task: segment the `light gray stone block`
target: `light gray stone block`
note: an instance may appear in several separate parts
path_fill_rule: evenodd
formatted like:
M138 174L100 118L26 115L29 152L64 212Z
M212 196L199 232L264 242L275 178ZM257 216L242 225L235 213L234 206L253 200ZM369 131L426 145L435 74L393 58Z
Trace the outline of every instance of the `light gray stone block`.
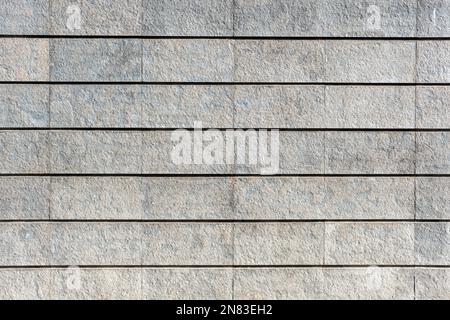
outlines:
M50 71L50 81L57 81L142 81L141 66L142 53L141 40L137 39L70 39L50 39L50 58L51 62Z
M0 44L0 81L49 81L49 43L48 39L27 38L3 38Z
M57 269L51 270L52 278L52 284L51 299L65 300L67 299L74 300L134 300L142 298L142 292L141 288L142 278L142 269L138 268L126 269L128 268L83 268L72 267L64 269Z
M17 84L0 84L0 127L10 128L15 127L49 127L49 87L46 85L39 86L35 85Z
M142 298L151 300L170 299L186 299L190 300L205 299L219 299L228 300L232 299L232 293L233 273L232 269L226 268L145 268L142 272Z
M414 134L410 132L326 132L325 135L325 174L414 174L415 148Z
M233 0L196 0L192 1L178 0L147 0L143 2L143 35L158 36L233 36Z
M417 268L415 272L415 295L416 299L421 300L446 300L450 299L450 270L447 268Z
M313 265L317 265L323 263L324 251L324 223L256 223L252 224L246 223L240 223L234 225L234 263L240 265L304 265L308 264Z
M37 269L29 268L25 269L15 268L10 269L4 269L0 270L0 299L5 300L34 300L49 299L51 298L52 280L52 269Z
M358 37L414 37L416 34L416 24L417 0L381 0L371 1L349 0L319 0L317 4L321 5L322 21L323 36Z
M256 174L275 174L279 173L286 174L319 174L323 173L324 167L324 133L317 131L312 132L304 131L283 131L279 132L278 152L279 156L279 164L277 168L275 161L277 150L272 140L273 135L277 135L272 131L267 131L267 143L262 139L259 131L255 131L258 142L262 143L263 149L268 148L268 158L263 163L258 155L257 164L250 163L249 154L249 146L255 147L254 138L248 134L252 131L245 131L247 134L245 141L246 150L245 157L245 164L240 161L236 160L236 172L243 174L249 173ZM236 150L245 150L239 146L244 144L236 143ZM258 144L259 151L261 149Z
M385 300L397 300L414 299L414 270L407 268L382 268L373 266L366 268L325 268L323 271L324 282L323 289L323 298L327 299L376 300L380 299Z
M139 127L141 123L141 94L139 86L129 86L119 85L115 86L103 85L53 85L50 89L50 111L51 127L67 127L71 128L78 127L86 128L95 127L109 127L113 128L134 127Z
M247 269L243 268L236 268L234 271L234 298L238 300L244 300L248 299L252 300L301 299L320 299L322 295L323 275L321 268L251 268Z
M304 0L300 1L286 0L269 0L261 1L237 0L235 4L235 34L239 36L332 36L336 37L351 36L360 36L411 37L415 36L416 14L416 0L384 0L372 2L353 0Z
M111 1L109 0L50 0L51 20L51 34L56 35L106 35L135 36L141 34L142 21L142 0ZM79 22L75 19L80 19Z
M264 177L254 178L236 178L234 199L235 203L237 219L363 219L367 220L374 219L414 219L414 180L410 178L388 178L382 177L378 178L328 177L324 178Z
M417 132L417 163L416 168L418 174L446 174L450 173L450 132Z
M199 121L206 128L233 128L233 87L229 86L177 85L153 85L151 86L143 86L142 91L142 126L154 128L194 128L194 122Z
M52 219L99 220L141 219L144 211L144 199L141 190L141 180L138 178L114 177L51 177L51 188L52 192L50 200L50 210Z
M327 86L325 89L325 106L324 118L322 126L328 128L415 128L415 92L414 87L382 86Z
M49 214L50 184L50 179L46 177L0 177L0 220L12 220L19 219L26 220L49 219Z
M194 163L194 143L193 131L189 131L185 130L181 131L170 131L148 131L142 132L143 137L142 156L142 169L144 174L156 173L159 174L206 174L219 173L217 174L234 173L234 164L226 164L226 145L223 149L223 157L220 157L222 161L211 163L204 160L209 160L200 156L212 154L206 148L211 145L211 142L205 142L201 151L197 153L203 160L199 164ZM186 155L186 164L182 160L180 155ZM222 139L225 139L225 135L221 134Z
M333 40L325 42L326 50L326 81L331 82L353 82L376 83L411 83L415 81L415 60L416 44L412 41L359 41L349 40L345 41L337 40Z
M441 41L417 41L417 82L422 83L446 83L450 82L450 41L439 40Z
M0 224L0 252L2 259L0 259L0 266L43 266L51 264L50 235L50 225L43 223L15 223L5 222Z
M233 245L232 224L192 223L146 223L141 225L143 230L142 239L142 264L147 265L232 265L233 257Z
M131 131L50 131L50 157L51 161L50 168L50 173L132 173L136 174L141 172L141 145L142 133Z
M450 21L448 18L450 15L450 1L446 0L418 0L417 35L420 37L448 37L450 34Z
M289 41L267 40L237 40L233 43L235 60L234 67L234 81L239 82L317 82L324 81L326 60L325 57L325 47L323 41L313 41L295 40Z
M349 223L325 223L325 264L348 265L414 265L414 225L411 223L357 223L353 222Z
M423 222L415 224L415 261L417 265L448 265L450 262L450 224L443 222Z
M48 31L48 0L17 0L13 1L9 0L0 0L0 34L19 35L17 34L32 35L45 35Z
M416 114L417 128L442 128L446 129L450 128L450 87L442 86L418 86L417 91Z
M219 219L230 220L234 218L233 201L233 180L226 178L198 178L194 177L182 178L162 177L164 178L142 178L142 187L143 199L142 206L144 219L159 219L163 220L174 219Z
M50 224L46 224L47 228L52 231L49 233L51 250L51 264L56 265L68 265L72 266L81 265L139 265L141 261L141 255L142 227L139 223L87 222L78 222L60 223L54 222Z
M48 134L44 131L0 131L0 173L7 174L13 173L18 174L43 173L48 173L48 164L49 160L48 153Z
M233 45L231 40L211 39L147 39L143 41L143 80L148 81L171 82L229 82L233 81Z
M450 178L442 177L420 177L416 179L416 217L419 219L450 219Z
M324 122L325 105L324 90L324 86L292 86L280 85L276 86L258 85L235 86L234 100L235 114L235 128L318 128L326 126Z

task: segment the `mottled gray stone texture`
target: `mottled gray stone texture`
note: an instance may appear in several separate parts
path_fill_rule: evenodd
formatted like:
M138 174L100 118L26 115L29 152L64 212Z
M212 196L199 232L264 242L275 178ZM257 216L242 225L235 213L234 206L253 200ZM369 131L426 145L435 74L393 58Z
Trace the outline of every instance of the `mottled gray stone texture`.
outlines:
M449 265L450 261L450 223L446 222L423 222L415 224L415 261L417 265Z
M153 36L233 36L233 0L192 0L188 1L182 0L143 0L143 27L142 34Z
M0 44L0 81L49 81L49 39L32 38L3 38Z
M421 177L416 179L416 216L420 219L450 219L450 178L446 177Z
M0 0L0 299L449 299L450 292L450 0ZM194 140L203 141L200 151Z
M414 264L414 224L410 223L378 223L325 223L325 264L350 265L410 265Z
M49 14L48 10L49 0L0 0L0 34L17 35L44 35L48 33L48 22Z
M112 81L142 81L141 67L142 50L141 40L135 39L88 39L84 38L70 39L55 38L50 40L50 80L55 81L96 81L105 82Z
M386 268L373 267L369 268L265 268L235 269L234 294L235 299L355 299L414 299L414 270L404 268Z
M22 127L28 128L35 127L48 127L50 123L49 92L49 85L10 84L0 84L0 127L10 128L17 127L21 128Z
M332 36L336 37L351 36L369 37L373 36L396 37L411 37L415 35L416 15L416 0L392 0L370 1L346 0L266 0L262 1L248 0L236 0L235 5L235 35L242 36Z
M444 86L417 86L416 115L416 124L417 128L425 128L446 129L450 128L450 87Z
M233 44L231 40L208 39L147 39L143 41L143 81L156 81L163 82L167 81L184 82L228 82L233 81Z
M423 83L445 83L450 82L450 41L417 41L417 81Z
M415 145L414 134L409 132L367 132L360 131L356 132L325 132L325 173L330 174L410 174L414 173L415 157Z
M50 0L51 5L50 28L50 33L54 35L117 35L124 36L140 35L142 26L142 0L123 0L119 1L101 0ZM80 18L78 26L72 21L78 13ZM78 8L79 11L72 9L73 7Z
M449 18L450 14L450 0L418 0L418 10L417 23L418 21L417 30L417 36L422 37L448 37L450 34L450 22Z
M416 137L417 141L417 159L416 172L422 174L450 174L450 132L419 132Z

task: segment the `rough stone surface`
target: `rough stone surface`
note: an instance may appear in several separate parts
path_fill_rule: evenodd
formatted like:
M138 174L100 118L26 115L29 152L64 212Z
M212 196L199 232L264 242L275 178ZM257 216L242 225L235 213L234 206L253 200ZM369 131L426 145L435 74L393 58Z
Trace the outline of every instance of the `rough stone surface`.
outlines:
M193 128L196 122L200 122L204 128L233 128L233 87L229 86L177 85L170 86L162 85L154 85L142 87L142 126L153 128Z
M423 222L415 224L415 261L417 265L448 265L450 262L450 223L440 222Z
M183 130L181 133L186 144L191 146L190 151L186 156L187 164L177 162L178 156L176 146L180 146L181 141L178 136L173 134L175 131L146 131L142 132L143 139L142 148L142 172L145 174L155 173L156 174L171 174L175 173L180 174L230 174L234 172L234 166L231 164L225 164L225 157L220 163L208 164L204 161L200 164L195 164L194 161L193 131L189 131ZM190 137L190 144L187 142L189 138L184 137ZM199 156L205 152L198 152ZM222 155L225 155L225 147ZM205 142L204 146L209 145Z
M450 300L450 270L447 268L417 268L415 274L415 287L416 299L423 300Z
M329 128L415 128L415 92L414 87L380 86L327 86L325 89L325 102L323 126Z
M298 40L288 41L266 40L237 40L233 43L234 47L234 81L239 82L319 82L324 80L325 72L325 53L324 42L320 41L306 41Z
M325 299L333 299L372 300L377 299L390 300L394 299L399 300L410 299L414 299L414 273L413 269L405 268L384 268L374 267L364 268L325 268L323 272L324 281L323 290Z
M141 48L141 40L135 39L56 39L50 39L50 55L51 59L50 72L50 80L55 81L98 81L102 82L115 81L142 81L141 66L142 53Z
M450 15L450 0L418 0L417 33L418 37L448 37L450 34L450 21L448 18Z
M248 86L235 86L234 98L235 118L234 126L237 128L316 128L327 126L323 119L325 111L324 86L291 86L279 85L275 86L259 85L254 85Z
M285 299L289 300L296 299L320 299L322 294L323 276L321 268L253 268L249 269L234 269L234 298L238 300L258 300Z
M414 173L415 148L414 139L414 134L410 132L359 132L325 132L325 174L410 174Z
M80 265L139 265L141 257L142 225L135 223L120 223L106 222L102 223L88 222L81 223L77 222L62 223L54 222L53 223L43 224L51 231L49 245L51 249L51 262L55 265L67 265L71 266Z
M26 269L12 268L10 269L2 269L0 272L0 299L5 300L40 300L52 298L51 290L52 290L52 269L34 269L30 268Z
M51 24L51 34L56 35L119 35L123 36L132 35L141 35L142 0L125 0L120 1L100 0L50 0L51 6L51 16L50 20ZM78 26L73 22L78 13L76 7L79 11L80 21Z
M450 174L450 132L417 132L417 158L416 171L420 174Z
M350 265L414 265L414 225L411 223L394 222L388 223L362 223L347 222L343 223L325 223L325 264Z
M232 264L233 258L233 243L232 224L190 223L146 223L141 225L143 230L142 239L142 263L145 265L228 265Z
M331 82L398 83L410 83L415 81L415 42L409 41L357 41L349 40L345 41L335 40L325 42L327 62L326 63L326 81Z
M237 0L235 4L235 34L239 36L332 36L336 37L351 36L368 37L372 36L399 37L415 37L416 13L416 0L387 0L372 2L354 0L305 0L301 1L289 0L271 0L261 1ZM376 9L378 9L380 19L378 24L378 15Z
M49 127L49 105L48 101L49 93L49 87L46 85L35 86L37 85L11 84L0 84L0 127L8 128L21 127Z
M191 1L179 0L148 0L143 2L143 35L158 36L233 36L233 0L195 0Z
M450 219L450 178L444 177L421 177L416 179L416 217L419 219Z
M246 178L236 178L235 192L234 196L237 218L242 219L386 219L410 219L414 217L414 180L410 178L355 178L351 177L301 178L290 177Z
M48 153L48 134L44 131L0 131L0 173L5 174L20 174L43 173L49 173L48 164L49 160Z
M93 268L81 268L72 267L64 269L51 270L52 279L51 296L52 299L65 300L69 299L72 300L100 300L129 300L142 299L142 269L136 268L131 269L123 268L103 268L99 269Z
M0 251L2 259L0 259L0 266L32 266L41 265L43 266L50 265L52 261L51 257L50 236L51 227L49 224L41 223L33 223L29 222L21 223L16 223L2 222L0 225Z
M10 220L17 219L28 220L49 219L50 182L50 178L46 177L0 177L0 220Z
M159 219L163 220L172 219L219 219L230 220L234 218L233 201L233 180L226 178L197 178L193 177L183 178L177 178L168 177L164 178L146 178L142 179L142 187L143 199L142 206L144 219Z
M382 268L372 267L370 268L266 268L235 269L234 286L234 299L414 299L414 273L412 269L396 268Z
M315 132L279 131L279 170L273 173L288 174L319 174L323 173L324 145L324 133L319 131ZM246 157L246 162L243 164L237 162L236 167L236 172L243 174L248 173L259 174L264 173L264 169L270 169L271 165L259 161L256 165L250 164L249 157ZM269 156L271 156L270 146L273 133L268 130L267 137L269 148ZM246 138L246 149L248 151L250 138Z
M17 0L13 1L9 0L0 0L0 34L19 35L23 34L26 35L45 35L48 31L48 4L49 0Z
M141 191L141 182L139 178L116 177L51 177L51 189L50 208L51 218L56 220L60 219L79 220L87 219L100 220L141 219L143 214L144 206L143 195Z
M51 131L49 139L50 159L50 173L71 173L76 174L82 173L86 174L105 173L132 173L136 174L141 172L141 145L142 133L131 131Z
M450 82L450 41L417 41L417 82L422 83L445 83Z
M231 40L211 39L147 39L143 41L143 81L149 81L172 82L228 82L233 81L233 45Z
M78 127L82 128L99 127L121 128L126 127L139 127L141 123L141 102L140 88L137 86L127 86L119 85L115 86L101 85L53 85L50 89L50 111L51 127L67 127L71 128Z
M417 128L431 128L450 129L450 87L444 86L418 86L417 89L416 112L416 124Z
M234 262L239 265L304 265L308 264L313 265L317 265L323 263L324 243L324 223L276 223L252 224L244 223L234 225L234 243L235 247Z
M3 38L0 44L0 81L49 81L49 43L48 39L28 38Z
M156 268L154 269L144 269L142 275L143 280L142 285L142 299L188 299L192 300L203 299L232 299L233 270L226 268Z

